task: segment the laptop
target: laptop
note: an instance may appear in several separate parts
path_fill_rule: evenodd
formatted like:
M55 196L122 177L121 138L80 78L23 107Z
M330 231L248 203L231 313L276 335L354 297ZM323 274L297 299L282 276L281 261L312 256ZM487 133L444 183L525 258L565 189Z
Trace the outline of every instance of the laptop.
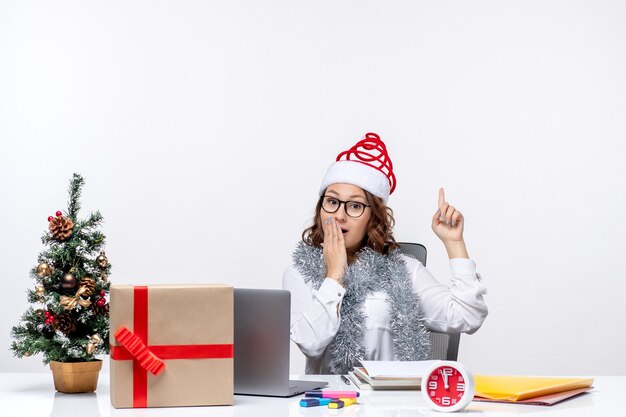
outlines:
M325 381L313 381L289 380L290 350L290 311L291 293L285 290L246 289L234 288L234 394L285 397L292 396L328 385Z

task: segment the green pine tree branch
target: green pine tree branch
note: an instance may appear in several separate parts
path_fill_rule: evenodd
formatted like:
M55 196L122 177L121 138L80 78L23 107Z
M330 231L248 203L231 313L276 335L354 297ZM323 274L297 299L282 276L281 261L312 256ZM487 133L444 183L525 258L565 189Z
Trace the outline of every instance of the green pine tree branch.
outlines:
M77 216L80 209L80 199L84 183L84 179L81 175L74 173L70 184L69 191L68 212L68 216L76 223Z

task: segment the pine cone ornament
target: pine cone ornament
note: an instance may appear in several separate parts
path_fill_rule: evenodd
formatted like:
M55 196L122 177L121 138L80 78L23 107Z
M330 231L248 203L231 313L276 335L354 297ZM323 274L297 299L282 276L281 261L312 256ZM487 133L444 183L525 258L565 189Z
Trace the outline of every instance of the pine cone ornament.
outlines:
M81 287L85 287L85 291L81 294L83 295L81 296L88 297L95 293L95 289L96 283L92 276L87 276L83 278L82 278L79 283L79 288Z
M63 216L58 216L50 219L49 224L49 229L51 233L53 238L59 241L64 241L71 236L74 225L71 219Z
M52 328L56 331L60 331L65 334L68 334L76 330L77 323L75 319L71 315L67 313L63 313L58 315L55 320L52 324Z
M108 318L109 316L109 303L105 304L102 306L100 306L96 303L92 303L91 308L93 312L96 316L100 315Z

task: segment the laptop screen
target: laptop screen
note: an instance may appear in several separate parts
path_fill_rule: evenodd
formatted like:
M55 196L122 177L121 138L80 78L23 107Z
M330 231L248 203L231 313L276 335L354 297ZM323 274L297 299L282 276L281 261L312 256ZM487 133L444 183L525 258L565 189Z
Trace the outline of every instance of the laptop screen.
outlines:
M265 395L284 395L284 391L289 389L290 317L290 293L285 290L247 289L235 288L234 294L234 373L235 393Z

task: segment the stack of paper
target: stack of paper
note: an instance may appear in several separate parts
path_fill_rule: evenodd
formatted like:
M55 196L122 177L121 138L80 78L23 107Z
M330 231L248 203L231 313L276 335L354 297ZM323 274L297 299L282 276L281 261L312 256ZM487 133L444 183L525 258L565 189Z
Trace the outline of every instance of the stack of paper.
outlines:
M585 392L592 389L593 378L564 378L542 377L512 376L488 376L474 375L476 386L475 400L482 401L517 403L541 405L551 405L563 400Z
M366 374L366 371L363 369L357 373L356 368L352 371L348 371L348 376L353 383L361 390L368 390L372 388L369 382L369 376L363 376L363 373Z
M356 367L348 375L357 386L361 389L388 389L411 390L419 389L421 384L422 377L430 366L437 361L429 360L431 361L362 361L362 367Z

